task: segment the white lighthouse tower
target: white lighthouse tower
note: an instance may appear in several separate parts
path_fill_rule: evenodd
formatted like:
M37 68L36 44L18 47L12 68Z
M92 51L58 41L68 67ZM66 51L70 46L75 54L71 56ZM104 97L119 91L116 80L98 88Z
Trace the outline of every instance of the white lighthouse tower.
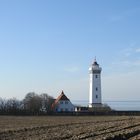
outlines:
M89 107L100 107L102 104L101 89L101 72L102 68L100 67L99 66L99 65L96 60L96 58L93 63L90 67L89 70L90 80L89 95Z

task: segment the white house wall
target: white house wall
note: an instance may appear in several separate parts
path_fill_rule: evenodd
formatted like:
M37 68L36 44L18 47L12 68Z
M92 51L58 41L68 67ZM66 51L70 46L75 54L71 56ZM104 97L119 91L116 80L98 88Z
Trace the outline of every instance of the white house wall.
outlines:
M66 111L73 112L75 108L74 107L74 106L70 101L66 100L60 100L57 105L56 110L57 112Z

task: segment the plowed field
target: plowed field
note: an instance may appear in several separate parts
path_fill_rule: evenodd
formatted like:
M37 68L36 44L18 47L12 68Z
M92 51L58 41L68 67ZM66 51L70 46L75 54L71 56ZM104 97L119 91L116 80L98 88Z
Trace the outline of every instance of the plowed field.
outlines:
M80 117L76 116L72 117L64 116L66 117L57 117L53 116L45 117L13 117L1 116L0 119L0 140L59 140L63 139L76 140L80 139L95 140L127 140L136 140L140 139L140 117L129 117L125 116L117 117L102 117L91 117L93 116L87 117L88 116Z

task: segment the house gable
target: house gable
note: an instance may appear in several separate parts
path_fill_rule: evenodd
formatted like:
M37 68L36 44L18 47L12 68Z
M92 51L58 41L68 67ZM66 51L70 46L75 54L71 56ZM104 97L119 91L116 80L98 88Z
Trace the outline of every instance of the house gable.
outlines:
M52 106L53 110L57 112L68 111L72 111L70 112L74 111L74 106L67 97L64 93L63 90L61 93L55 101Z

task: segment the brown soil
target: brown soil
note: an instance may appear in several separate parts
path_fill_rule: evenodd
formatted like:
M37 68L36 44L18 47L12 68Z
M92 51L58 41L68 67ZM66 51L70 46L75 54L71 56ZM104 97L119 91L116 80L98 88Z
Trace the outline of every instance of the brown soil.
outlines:
M76 140L80 139L95 140L136 140L140 139L140 117L129 117L125 116L117 117L108 117L104 116L100 117L91 117L93 116L87 117L88 116L80 117L67 117L69 116L63 117L50 116L48 117L15 117L1 116L0 119L0 140L60 140L65 139Z

